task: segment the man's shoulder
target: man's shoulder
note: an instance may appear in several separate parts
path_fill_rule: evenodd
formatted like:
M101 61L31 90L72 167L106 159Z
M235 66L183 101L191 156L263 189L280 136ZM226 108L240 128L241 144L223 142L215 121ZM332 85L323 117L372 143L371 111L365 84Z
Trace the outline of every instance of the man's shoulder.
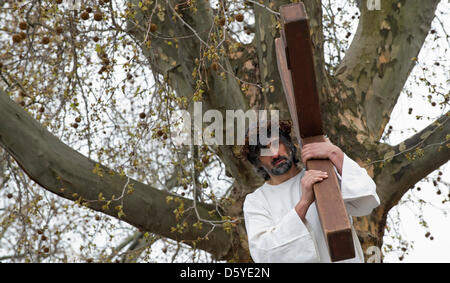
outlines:
M254 190L253 192L246 195L246 200L248 199L257 198L261 196L262 195L262 191L265 186L264 187L264 183L263 185Z
M263 183L263 185L259 187L251 193L247 194L244 201L244 207L246 203L255 202L260 202L262 198L263 199L265 198L264 195L264 190L265 186Z

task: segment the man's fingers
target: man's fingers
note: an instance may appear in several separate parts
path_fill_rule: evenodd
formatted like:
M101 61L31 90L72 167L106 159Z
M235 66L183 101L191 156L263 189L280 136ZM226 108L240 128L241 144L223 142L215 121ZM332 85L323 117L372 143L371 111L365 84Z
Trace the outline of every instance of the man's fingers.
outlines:
M328 178L328 176L327 172L325 172L318 170L308 170L303 178L304 178L304 183L312 185L313 184L322 181L327 178Z
M327 172L322 171L318 170L308 170L307 169L306 174L323 174L327 175Z
M311 185L315 184L316 183L320 182L327 178L327 176L313 176L309 179L305 180L305 183L307 183Z

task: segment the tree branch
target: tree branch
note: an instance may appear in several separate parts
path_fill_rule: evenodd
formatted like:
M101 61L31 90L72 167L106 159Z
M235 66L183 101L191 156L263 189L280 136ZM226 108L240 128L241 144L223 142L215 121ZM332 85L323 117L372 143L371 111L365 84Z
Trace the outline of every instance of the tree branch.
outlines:
M389 119L392 110L415 63L413 58L417 57L431 26L439 0L431 0L427 1L415 0L401 1L397 0L381 1L381 10L368 11L366 5L360 5L361 16L355 36L343 60L337 69L336 77L344 89L339 91L337 97L344 102L340 105L350 105L349 109L357 120L361 121L362 126L373 141L379 140Z
M200 240L196 243L196 247L212 253L215 257L220 258L230 249L229 235L222 229L215 229L210 231L211 226L206 223L199 228L191 226L199 220L190 208L193 204L192 200L170 194L122 175L106 167L101 165L70 148L49 132L9 98L4 92L0 90L0 144L17 162L29 177L45 189L62 197L76 202L80 204L120 219L140 229L175 240L183 239L184 243L191 245L208 233L208 240ZM198 203L197 209L202 218L218 222L220 218L217 214L212 216L207 212L217 209L213 205ZM183 202L185 211L177 220L174 214L174 210L180 207ZM166 197L173 197L172 201L168 202ZM173 227L178 229L173 232Z
M205 53L220 53L215 46L222 45L226 45L226 50L234 41L227 33L225 28L215 24L214 17L209 1L200 0L195 2L195 11L189 8L175 9L176 1L163 2L161 7L166 7L163 14L160 7L160 14L151 18L153 7L147 7L146 11L139 10L137 3L135 8L137 13L134 22L129 22L128 33L138 41L142 42L146 34L145 26L150 22L158 26L157 31L150 34L151 42L150 48L142 43L143 54L148 58L153 72L164 76L166 81L179 97L185 97L189 103L188 111L193 112L193 96L197 90L197 82L201 80L204 84L202 91L202 111L205 112L210 109L214 109L224 112L228 110L241 109L245 112L249 107L238 80L234 75L229 58L222 56L208 58ZM223 145L218 147L217 154L225 165L228 172L243 185L244 190L250 190L256 188L260 183L254 181L259 179L249 162L243 162L234 155L232 146ZM215 59L220 67L217 72L211 70L211 64ZM224 35L229 42L221 44ZM178 68L171 70L172 66L179 64ZM214 36L217 40L217 45L213 39ZM221 76L222 71L226 76ZM169 46L168 41L173 42ZM193 72L197 74L193 77Z
M429 174L450 160L450 112L448 112L421 131L385 152L383 160L375 161L370 165L382 164L382 168L376 167L375 180L377 184L377 192L382 202L389 209L398 202L405 192Z

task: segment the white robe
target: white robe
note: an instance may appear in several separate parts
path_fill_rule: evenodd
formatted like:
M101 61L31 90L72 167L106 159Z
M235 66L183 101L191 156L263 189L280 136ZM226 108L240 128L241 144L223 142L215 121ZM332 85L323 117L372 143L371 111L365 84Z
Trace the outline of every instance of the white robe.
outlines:
M295 211L295 206L301 198L301 185L300 181L306 171L303 170L295 176L278 185L265 184L252 193L246 196L243 209L251 256L254 262L331 262L328 250L314 202L307 211L305 224ZM361 216L370 214L372 210L380 204L376 191L376 185L364 169L360 167L357 163L344 154L342 177L337 174L341 184L341 191L348 214L352 216ZM355 245L355 258L338 262L364 262L364 255L356 233L352 224L353 241Z

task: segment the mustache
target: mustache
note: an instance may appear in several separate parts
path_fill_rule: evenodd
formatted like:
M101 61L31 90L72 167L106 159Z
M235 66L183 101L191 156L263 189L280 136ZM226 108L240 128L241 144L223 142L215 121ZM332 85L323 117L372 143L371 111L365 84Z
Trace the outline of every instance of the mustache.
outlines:
M279 157L273 160L272 161L271 163L274 167L276 163L281 160L286 160L287 162L288 158L284 156L279 156Z

